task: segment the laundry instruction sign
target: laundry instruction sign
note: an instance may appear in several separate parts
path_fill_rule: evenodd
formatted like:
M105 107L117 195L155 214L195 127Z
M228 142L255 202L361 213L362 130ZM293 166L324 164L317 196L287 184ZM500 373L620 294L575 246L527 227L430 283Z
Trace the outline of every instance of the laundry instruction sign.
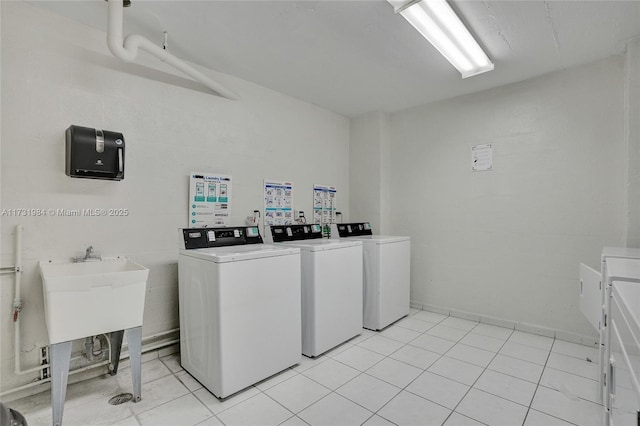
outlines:
M313 190L314 202L314 223L328 224L336 222L337 198L337 190L335 186L327 185L314 184Z
M189 227L203 227L224 226L227 222L230 216L231 185L232 179L230 175L216 175L199 172L191 172L190 177L189 202Z
M266 180L264 182L264 204L265 212L264 219L265 225L288 225L294 223L293 212L293 182Z

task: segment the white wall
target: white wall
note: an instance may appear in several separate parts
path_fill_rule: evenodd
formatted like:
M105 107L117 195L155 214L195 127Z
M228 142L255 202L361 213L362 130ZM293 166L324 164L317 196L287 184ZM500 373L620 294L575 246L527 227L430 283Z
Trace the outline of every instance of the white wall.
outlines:
M627 151L623 136L624 106L624 57L614 57L603 61L488 91L396 113L391 116L392 228L393 234L410 234L412 238L412 301L584 335L594 335L577 308L578 262L586 262L597 269L602 246L623 246L626 230L626 173ZM494 172L471 172L471 145L493 144Z
M248 214L263 207L262 188L263 178L293 180L295 207L311 212L313 182L338 186L340 211L349 216L349 185L348 166L349 120L333 113L236 78L207 72L240 94L242 100L235 102L147 77L168 79L193 88L197 86L138 65L124 65L107 51L105 34L20 2L1 2L2 55L1 208L129 208L129 217L1 217L1 266L12 265L14 253L12 235L15 225L24 225L23 332L23 366L33 366L38 360L37 348L48 344L43 314L42 286L37 267L37 260L78 256L90 244L103 255L127 255L150 268L143 333L147 335L177 327L177 229L187 225L188 173L193 170L233 175L233 225L241 225ZM126 140L126 178L120 182L68 178L64 173L64 130L71 124L123 132ZM34 376L13 377L13 329L10 310L13 298L13 277L2 275L0 325L2 391L30 381ZM150 57L146 63L166 72L174 72Z
M390 225L389 220L389 188L390 176L389 151L390 147L389 130L389 115L381 112L373 112L351 119L350 138L350 202L351 222L370 222L376 234L388 234Z
M631 247L640 248L640 37L631 40L627 45L625 76L625 104L626 110L625 119L625 135L628 146L628 184L627 193L628 205L627 246Z

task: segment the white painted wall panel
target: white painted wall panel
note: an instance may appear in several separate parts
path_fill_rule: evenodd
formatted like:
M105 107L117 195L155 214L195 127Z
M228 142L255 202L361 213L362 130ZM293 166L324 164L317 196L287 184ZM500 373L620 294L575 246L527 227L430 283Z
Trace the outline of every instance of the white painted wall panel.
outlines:
M626 114L625 130L628 147L628 223L627 246L631 247L640 248L640 36L628 42L626 56L625 94Z
M623 57L614 57L607 60L484 92L395 113L391 117L391 169L392 233L412 235L412 301L585 335L594 333L578 310L578 263L598 265L598 257L604 245L623 246L626 232L626 173L627 151L623 136L624 99ZM494 172L471 172L470 148L478 144L493 144Z

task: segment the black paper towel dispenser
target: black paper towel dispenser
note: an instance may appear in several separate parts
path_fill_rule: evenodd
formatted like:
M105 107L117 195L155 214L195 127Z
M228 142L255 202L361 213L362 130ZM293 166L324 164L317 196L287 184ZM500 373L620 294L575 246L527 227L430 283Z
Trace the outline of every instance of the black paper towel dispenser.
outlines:
M72 125L66 131L66 161L65 174L71 177L114 180L122 180L124 176L124 156L125 144L123 134L115 132Z

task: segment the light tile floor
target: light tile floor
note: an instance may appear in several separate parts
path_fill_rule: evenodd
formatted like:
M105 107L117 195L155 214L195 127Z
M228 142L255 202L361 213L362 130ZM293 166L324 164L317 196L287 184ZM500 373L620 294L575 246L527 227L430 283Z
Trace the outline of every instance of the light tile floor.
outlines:
M521 425L528 426L571 425L601 425L602 406L597 403L597 364L586 360L598 360L596 349L550 338L429 312L411 309L411 315L379 333L366 330L356 338L315 359L303 358L301 363L222 401L216 398L180 367L179 354L150 360L143 364L142 402L113 406L106 403L110 397L122 392L130 392L130 370L124 367L116 377L100 378L68 386L63 426L112 425L126 426L257 425L447 425ZM51 425L50 392L40 394L7 404L25 415L30 425Z

